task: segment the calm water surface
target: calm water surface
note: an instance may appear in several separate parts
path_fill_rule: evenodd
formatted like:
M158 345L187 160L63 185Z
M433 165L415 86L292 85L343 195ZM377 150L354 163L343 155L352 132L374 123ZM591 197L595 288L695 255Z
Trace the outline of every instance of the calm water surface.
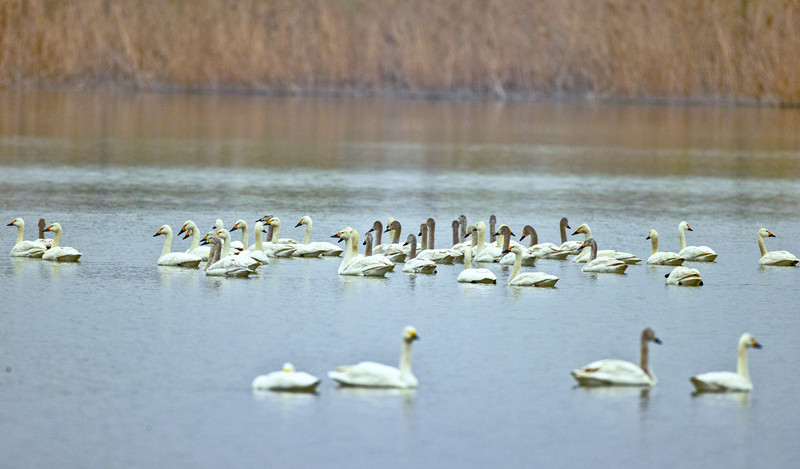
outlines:
M800 253L797 216L800 209L800 114L797 110L645 107L560 103L511 103L269 98L265 97L42 93L5 93L0 125L0 203L6 222L23 216L33 237L39 216L64 226L64 243L84 252L79 265L0 257L0 278L5 300L0 313L0 454L6 467L411 467L792 467L799 435L795 398L800 382L792 364L800 354L797 315L799 269L758 267L757 229L764 226L777 235L767 247ZM449 222L463 212L472 223L495 214L519 235L524 224L533 224L543 241L557 241L559 218L567 215L573 228L588 222L600 246L649 256L648 229L658 229L663 250L678 250L677 224L685 218L693 227L688 243L709 245L720 254L717 263L698 265L706 284L701 288L665 287L666 267L632 266L624 276L583 274L572 262L540 261L536 269L560 276L557 289L508 288L508 268L490 265L501 281L497 286L464 286L454 281L462 266L441 266L436 276L411 276L398 271L380 279L338 277L336 259L280 259L247 280L207 279L201 271L156 267L163 239L151 237L164 222L176 229L188 218L209 229L218 217L230 227L239 217L251 222L268 212L282 218L282 236L303 237L294 224L306 213L314 218L313 239L323 240L347 225L364 233L375 220L400 219L407 235L430 215L438 220L437 245L450 242ZM284 360L321 377L336 366L369 359L395 365L399 356L401 329L414 324L422 339L414 345L414 371L422 384L413 392L338 389L326 376L316 395L252 394L249 383L256 375L279 369ZM638 359L638 335L644 326L654 327L664 343L651 348L651 362L660 382L652 390L575 388L569 370L600 358ZM688 376L704 371L735 370L737 337L749 330L765 347L750 353L751 395L693 395ZM14 243L14 228L7 226L2 239L9 250ZM174 240L173 250L188 248L188 241Z

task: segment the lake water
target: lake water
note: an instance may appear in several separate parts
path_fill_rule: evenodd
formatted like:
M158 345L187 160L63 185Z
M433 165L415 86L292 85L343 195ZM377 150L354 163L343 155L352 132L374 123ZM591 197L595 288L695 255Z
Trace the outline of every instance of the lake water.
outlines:
M791 365L800 352L798 316L800 269L759 267L756 233L763 226L775 233L767 248L799 253L800 167L800 111L790 109L642 106L581 103L517 103L104 93L4 92L0 120L0 202L6 223L23 216L32 237L39 217L63 224L64 243L84 252L79 265L0 257L4 306L0 310L0 452L3 467L790 467L796 464L799 378ZM587 222L601 247L649 255L648 229L658 229L662 250L678 250L677 225L689 221L688 244L709 245L720 254L716 263L698 265L706 284L698 289L665 286L668 267L631 266L625 275L584 274L570 261L540 261L536 269L560 276L556 289L506 287L509 269L495 264L499 285L467 286L455 282L462 265L441 266L435 276L411 276L396 270L384 279L339 277L337 259L276 259L251 280L206 278L202 271L156 267L163 240L152 235L166 222L176 231L187 218L208 230L218 217L230 228L239 217L251 223L268 212L282 218L282 237L302 238L297 222L305 214L314 218L312 239L325 240L346 225L365 233L374 220L399 219L407 235L429 216L437 218L437 246L450 242L450 222L463 212L471 223L495 215L519 235L524 224L534 225L542 241L558 241L558 219L568 216L572 229ZM363 360L397 364L402 328L410 323L419 330L412 364L421 386L415 391L341 390L325 374L334 367ZM645 326L654 327L664 344L651 347L651 362L660 382L652 389L578 389L568 371L602 357L638 361L638 336ZM693 395L689 375L736 368L736 340L750 331L765 347L749 353L754 390L748 395ZM324 379L316 394L253 394L249 384L256 375L279 369L285 360ZM10 251L16 230L6 226L2 240ZM174 240L173 250L186 249L188 241Z

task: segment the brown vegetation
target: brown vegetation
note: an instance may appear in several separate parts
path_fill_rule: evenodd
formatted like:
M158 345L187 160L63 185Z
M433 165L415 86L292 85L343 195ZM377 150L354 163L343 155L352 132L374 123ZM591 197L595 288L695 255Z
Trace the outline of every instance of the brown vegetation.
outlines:
M781 0L602 0L80 0L0 0L0 86L110 86L149 89L234 89L290 93L382 93L514 96L578 96L800 103L800 2Z

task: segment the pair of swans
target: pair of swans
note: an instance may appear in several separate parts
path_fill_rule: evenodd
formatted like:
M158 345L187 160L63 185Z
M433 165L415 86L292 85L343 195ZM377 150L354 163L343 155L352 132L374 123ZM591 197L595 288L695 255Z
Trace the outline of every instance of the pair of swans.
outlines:
M48 248L48 246L42 236L38 240L24 240L24 234L25 224L23 219L18 217L13 220L6 226L15 226L17 229L17 235L15 244L9 254L12 257L18 257L41 258ZM50 240L50 244L52 244L52 240Z
M603 258L608 257L616 259L626 263L627 264L636 264L642 261L641 259L630 253L618 251L619 250L602 250L598 251L595 249L592 255L587 247L585 242L592 238L592 234L591 230L587 224L581 224L572 235L583 233L585 237L583 249L581 251L573 260L573 262L582 263L589 261L591 256Z
M405 243L403 244L409 246L409 251L407 259L405 261L402 271L406 273L433 274L437 273L437 264L431 260L416 258L417 248L417 240L415 234L409 234Z
M518 257L508 249L512 247L520 247L520 260L521 266L531 267L535 266L536 256L530 252L527 248L516 242L512 242L510 238L513 234L508 226L503 223L495 234L496 242L500 244L501 248L501 256L499 263L502 265L514 265Z
M323 248L308 244L302 244L290 238L280 238L280 221L278 217L270 217L266 223L273 228L273 232L271 242L274 245L290 245L292 249L290 256L293 257L306 257L308 258L319 257L329 249Z
M357 253L359 235L357 231L348 227L331 236L331 238L338 238L340 241L344 240L346 244L344 256L338 270L338 275L365 276L385 276L385 274L394 269L394 264L384 256L362 256Z
M173 237L173 232L170 226L165 224L152 236L154 237L163 235L165 238L162 251L157 263L160 266L170 266L190 268L197 268L202 260L200 256L187 252L172 252L171 248Z
M762 227L758 232L758 245L760 250L761 256L759 260L759 265L778 266L796 266L800 260L788 251L767 251L764 240L765 237L776 237L770 231Z
M690 378L695 387L698 392L748 392L752 390L752 383L750 379L747 360L747 348L761 349L761 346L755 338L749 333L744 333L739 339L737 351L738 356L737 365L737 372L710 372L697 375Z
M277 371L258 376L252 381L252 389L255 391L263 391L267 390L272 391L297 392L314 392L317 386L321 383L321 379L306 372L298 372L292 363L287 362L283 366L281 371Z
M556 276L542 272L532 272L520 273L525 248L518 245L509 247L503 252L509 253L515 256L515 260L513 270L508 280L508 285L513 286L553 287L554 287L559 278Z
M392 220L384 231L382 222L376 220L366 234L369 235L374 233L374 240L373 253L377 255L383 255L393 262L404 262L408 254L405 245L398 244L401 228L400 224L397 220ZM390 231L390 243L382 243L382 234Z
M210 234L203 239L210 245L210 250L209 257L204 270L207 276L234 277L243 278L255 273L260 264L247 256L235 255L223 255L224 242L219 236Z
M660 251L658 249L658 234L655 229L651 229L648 234L647 239L651 240L651 254L647 261L647 264L652 265L658 265L679 266L683 264L684 259L676 253L672 252Z
M581 386L652 386L657 383L657 379L649 364L649 351L648 346L649 342L662 343L653 330L648 327L643 330L640 337L640 360L638 365L627 361L615 359L605 359L593 362L579 369L572 370L571 374Z
M589 250L589 257L580 270L584 272L597 273L612 273L623 274L627 268L629 264L612 256L598 257L598 251L596 242L593 238L589 238L583 242L582 247Z
M61 225L58 223L52 223L44 231L49 231L54 233L54 238L51 247L42 255L42 259L44 260L60 262L78 262L82 254L73 247L63 246L60 245L63 231Z
M412 343L420 338L414 326L408 326L403 329L402 338L403 345L398 368L371 361L364 361L354 365L342 366L328 373L329 377L343 386L378 388L388 388L409 389L418 387L419 382L412 372L411 359L411 353Z
M493 272L486 268L472 268L472 254L473 250L470 248L464 249L464 268L457 277L457 282L463 283L497 284L497 277Z
M708 246L686 246L685 231L693 231L686 221L682 221L678 226L679 231L680 245L681 249L678 253L679 256L687 261L704 262L713 262L718 256L716 252Z
M294 228L305 225L305 232L303 240L301 244L309 246L312 249L319 249L322 251L321 256L336 257L341 255L344 250L335 244L326 241L318 242L311 242L310 238L312 226L312 221L311 217L306 215L301 218Z

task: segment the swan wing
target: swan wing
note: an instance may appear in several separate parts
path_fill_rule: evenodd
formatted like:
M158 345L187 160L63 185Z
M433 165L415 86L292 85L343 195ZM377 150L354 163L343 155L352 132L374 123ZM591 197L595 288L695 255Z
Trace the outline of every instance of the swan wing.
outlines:
M400 371L398 368L374 362L367 361L354 365L338 367L336 370L329 372L329 377L342 385L348 386L371 387L408 387L407 383L402 379Z
M597 258L584 264L581 270L585 272L602 273L624 273L628 265L627 263L610 257L604 257L602 258Z
M161 266L174 266L192 268L196 268L202 260L199 256L184 252L171 252L159 258L157 264Z
M559 279L559 277L542 272L527 272L519 274L508 282L509 285L514 286L553 287Z
M697 375L689 378L699 392L744 392L752 390L752 383L747 379L737 373L724 371L726 372L710 372Z
M415 258L406 262L403 267L403 272L408 273L412 273L435 274L437 266L435 262L423 259Z
M306 372L291 372L277 371L256 377L251 384L254 390L295 391L301 391L312 392L321 383L320 379Z
M572 376L577 380L580 385L587 386L606 386L610 385L645 386L649 386L655 384L655 380L637 365L627 361L611 359L604 359L589 364L581 368L571 371Z
M718 255L714 250L707 246L687 246L678 253L678 255L686 260L690 261L711 262L715 260Z
M23 241L14 245L9 255L12 257L24 257L41 258L48 248L45 244L37 241Z
M495 274L488 269L484 268L473 268L469 269L465 269L460 272L457 278L457 282L462 283L489 283L496 284L497 278Z
M82 254L72 247L63 246L59 246L54 248L51 248L43 254L42 259L51 261L64 262L77 262L82 255Z
M759 264L762 265L785 266L796 266L800 260L788 251L769 251L759 259Z
M371 256L367 257L359 256L350 260L350 262L340 265L338 273L342 275L379 276L383 276L394 268L394 264L383 256Z
M651 255L647 260L647 264L654 265L661 265L678 266L683 263L684 259L676 253L672 252L664 252L660 251Z

